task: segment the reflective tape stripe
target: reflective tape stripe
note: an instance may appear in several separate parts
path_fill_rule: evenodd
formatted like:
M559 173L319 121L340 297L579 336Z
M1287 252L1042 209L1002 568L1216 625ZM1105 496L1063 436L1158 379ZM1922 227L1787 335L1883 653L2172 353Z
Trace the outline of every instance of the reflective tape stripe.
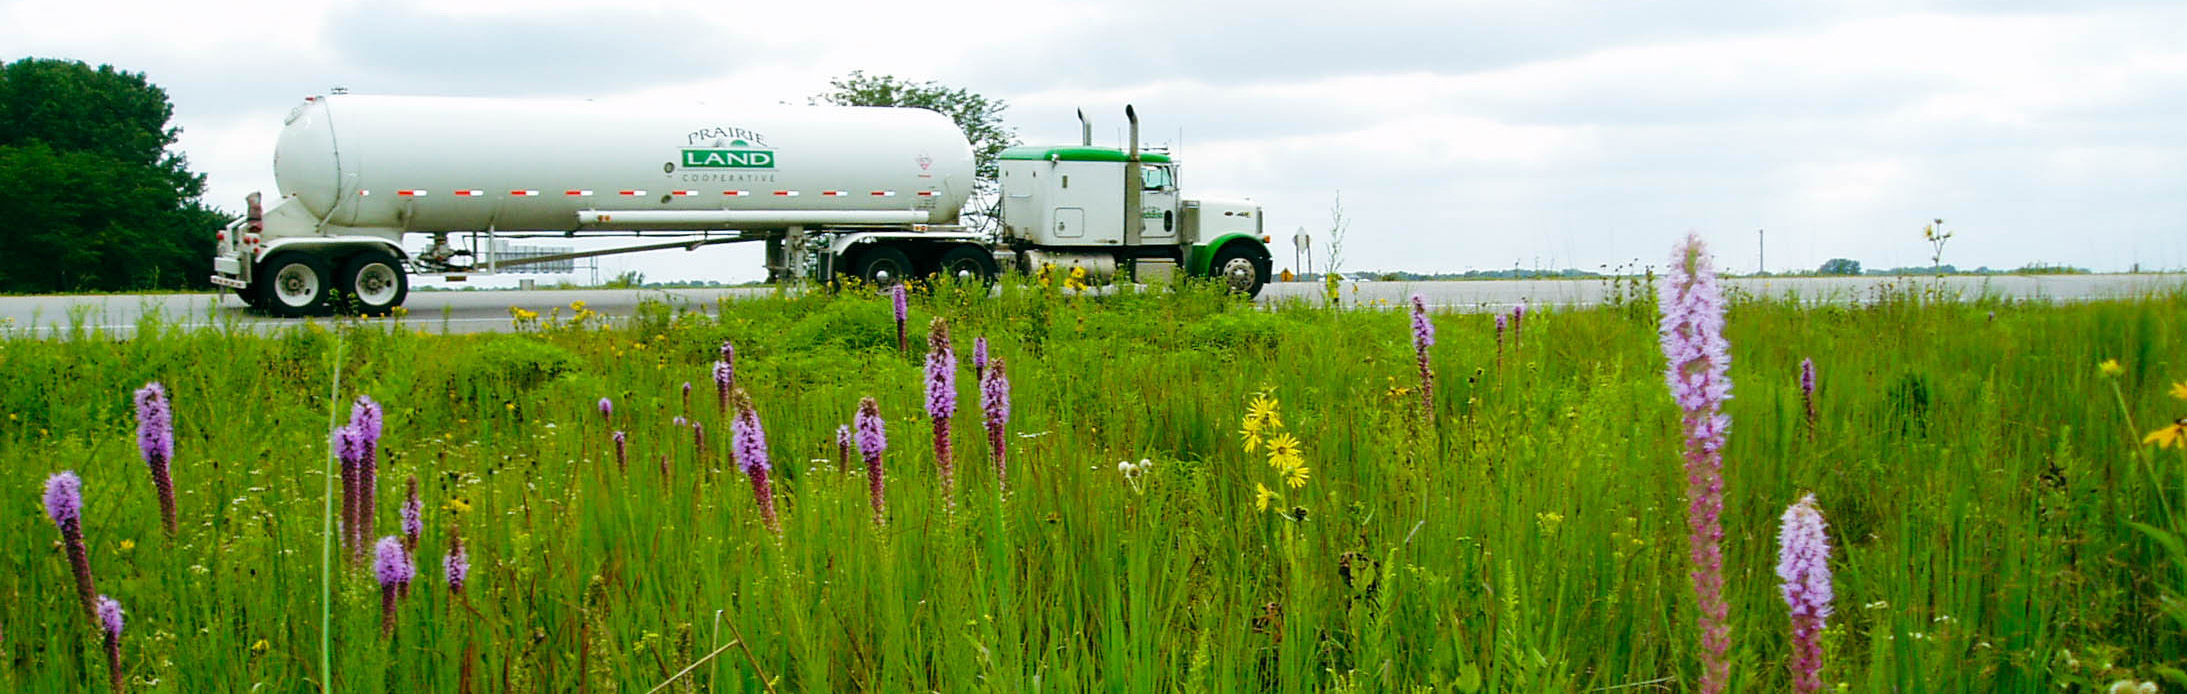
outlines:
M644 190L621 190L619 194L623 196L642 196L648 193Z
M879 190L870 192L872 196L883 197L892 197L896 195L896 191L877 191Z
M938 195L938 191L921 191L916 194L921 197L933 197Z
M398 196L409 197L424 197L428 195L428 191L415 189L404 189L396 191Z
M592 190L586 189L572 189L564 191L566 196L591 196L594 194Z
M836 190L829 190L822 193L824 196L835 197L840 197L849 195L846 191Z
M539 196L540 192L536 190L513 190L509 191L510 196L527 197Z
M360 189L357 194L361 197L367 197L370 195L370 191L365 189Z
M749 191L741 190L726 190L722 192L724 196L739 197L743 197L752 195Z
M688 197L697 195L697 191L693 190L678 190L673 191L673 195L681 197Z
M799 191L789 190L779 190L774 192L774 196L789 197L795 197L799 196Z
M461 197L479 197L484 195L484 190L468 189L466 190L458 190L454 192L455 195Z

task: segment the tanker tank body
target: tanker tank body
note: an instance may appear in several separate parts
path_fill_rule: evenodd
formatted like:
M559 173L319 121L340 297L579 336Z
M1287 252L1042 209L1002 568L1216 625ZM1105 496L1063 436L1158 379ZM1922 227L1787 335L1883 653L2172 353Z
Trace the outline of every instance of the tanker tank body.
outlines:
M947 117L926 110L808 106L721 107L602 101L335 95L309 97L289 114L274 154L280 200L263 212L254 193L248 215L221 234L213 282L235 289L249 303L286 316L328 313L333 292L368 314L400 305L407 291L405 264L421 272L474 272L490 269L456 262L465 254L446 244L448 234L708 232L706 243L739 240L793 241L804 232L856 230L911 233L928 225L952 225L974 186L971 146ZM413 258L402 246L404 235L432 234L434 243ZM680 246L658 244L629 250Z

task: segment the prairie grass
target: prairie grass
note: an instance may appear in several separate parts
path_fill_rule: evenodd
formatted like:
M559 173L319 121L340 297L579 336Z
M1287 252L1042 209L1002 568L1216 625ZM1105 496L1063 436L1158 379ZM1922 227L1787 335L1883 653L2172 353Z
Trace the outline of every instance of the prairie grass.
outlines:
M1665 392L1652 297L1637 291L1599 309L1536 307L1500 355L1492 315L1435 313L1433 427L1424 426L1408 315L1298 303L1262 308L1197 287L1093 296L1012 283L986 299L945 288L912 297L910 326L947 316L960 351L981 335L1010 366L1009 493L999 493L983 445L958 445L956 508L941 499L922 394L922 354L899 351L889 298L864 292L778 296L702 307L649 306L627 321L535 316L516 334L441 336L431 320L308 323L264 335L236 326L184 331L149 317L127 341L80 329L0 341L0 664L0 689L79 692L105 684L100 635L81 615L57 533L36 500L47 475L70 468L84 477L83 529L101 590L130 606L123 667L138 691L457 691L648 691L698 662L663 691L1447 692L1686 691L1698 678L1675 410ZM1788 691L1789 622L1774 578L1776 516L1811 491L1830 520L1838 609L1824 635L1826 686L1873 692L2084 692L2128 676L2187 687L2187 623L2165 617L2187 580L2164 538L2183 529L2187 458L2139 445L2143 433L2187 412L2166 390L2187 377L2187 289L2132 300L2068 305L1903 291L1844 306L1736 298L1729 314L1733 391L1724 524L1734 692ZM393 638L380 638L380 593L368 570L334 569L331 676L320 668L320 587L331 383L338 345L342 405L364 393L386 406L380 480L419 479L426 527ZM738 348L738 381L765 416L783 528L779 539L759 521L749 485L727 459L729 419L706 397L684 409L683 382L705 383L723 340ZM134 447L131 391L154 379L167 385L174 410L178 535L165 538L155 491ZM1265 460L1238 436L1248 403L1263 391L1274 398L1312 476L1263 512L1256 485L1277 489ZM868 395L887 420L888 523L875 524L861 470L839 470L835 435ZM451 598L438 567L452 527L460 527L472 562L465 599ZM1812 356L1819 378L1813 434L1800 398L1800 361ZM395 531L400 493L380 493L375 536ZM712 441L701 458L679 415L703 423ZM957 417L956 439L984 442L979 416ZM618 470L610 430L626 430L631 466Z

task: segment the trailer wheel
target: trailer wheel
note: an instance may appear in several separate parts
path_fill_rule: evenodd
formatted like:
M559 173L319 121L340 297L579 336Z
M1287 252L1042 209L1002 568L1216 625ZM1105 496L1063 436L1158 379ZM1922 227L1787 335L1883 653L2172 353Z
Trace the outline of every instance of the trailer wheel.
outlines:
M874 286L888 286L904 281L912 276L913 266L907 254L896 247L882 245L870 247L858 254L852 266L854 275L864 282Z
M260 303L276 315L290 317L317 315L324 312L332 283L326 259L307 253L287 252L276 254L264 262L256 276L263 279L257 288L260 292Z
M371 250L357 254L346 262L338 286L347 297L355 302L355 307L362 315L382 315L403 303L407 294L407 279L400 262L394 255L383 250Z
M1267 280L1268 260L1256 257L1249 245L1244 243L1233 243L1223 247L1212 259L1209 269L1211 275L1219 280L1232 291L1245 294L1249 298L1257 297Z
M960 244L948 248L940 257L937 270L941 276L950 280L966 283L977 282L984 287L993 285L999 270L994 260L993 253L978 246L967 244Z

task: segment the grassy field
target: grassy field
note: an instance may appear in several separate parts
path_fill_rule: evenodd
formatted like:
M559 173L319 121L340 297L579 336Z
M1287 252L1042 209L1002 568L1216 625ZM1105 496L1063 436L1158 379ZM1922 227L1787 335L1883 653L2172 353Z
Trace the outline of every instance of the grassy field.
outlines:
M698 307L653 306L612 326L582 309L528 319L518 334L443 337L429 318L305 324L267 336L240 327L185 331L148 318L134 338L0 339L0 689L85 692L108 681L100 633L79 608L60 534L39 501L48 475L74 469L84 480L83 533L98 586L128 611L121 642L129 689L145 691L396 691L777 691L1454 692L1689 691L1699 677L1676 411L1665 389L1651 291L1632 284L1600 309L1537 308L1500 337L1489 314L1435 314L1433 424L1423 422L1407 314L1293 303L1268 310L1202 290L1131 292L1096 298L1016 284L980 300L947 290L912 297L910 353L900 353L889 300L869 294L789 296ZM1863 692L2096 691L2121 678L2187 686L2187 553L2165 543L2187 523L2187 457L2141 440L2187 410L2168 390L2187 378L2187 290L2131 301L2067 305L1938 295L1916 280L1846 307L1734 298L1727 329L1733 355L1725 517L1734 692L1788 691L1788 620L1776 577L1778 516L1811 491L1829 520L1837 607L1825 635L1825 683ZM329 428L360 393L386 405L374 536L396 533L405 479L418 479L425 510L417 578L383 639L378 584L335 554L330 676L320 668L322 551L329 506ZM761 524L752 487L728 460L729 418L715 407L710 366L725 339L767 429L782 535ZM947 318L960 362L953 507L942 498L922 390L925 325ZM168 539L136 440L131 391L163 381L174 403L178 536ZM864 395L876 398L888 423L888 522L875 525L861 466L840 466L834 437ZM1008 361L1013 385L1006 494L988 457L969 365L974 337ZM1273 401L1307 471L1290 481L1241 440L1242 421L1259 393ZM465 595L452 596L438 568L452 527L466 539L472 570ZM1812 430L1797 385L1803 357L1820 371ZM617 465L609 431L628 432L628 468ZM704 425L702 446L678 416Z

